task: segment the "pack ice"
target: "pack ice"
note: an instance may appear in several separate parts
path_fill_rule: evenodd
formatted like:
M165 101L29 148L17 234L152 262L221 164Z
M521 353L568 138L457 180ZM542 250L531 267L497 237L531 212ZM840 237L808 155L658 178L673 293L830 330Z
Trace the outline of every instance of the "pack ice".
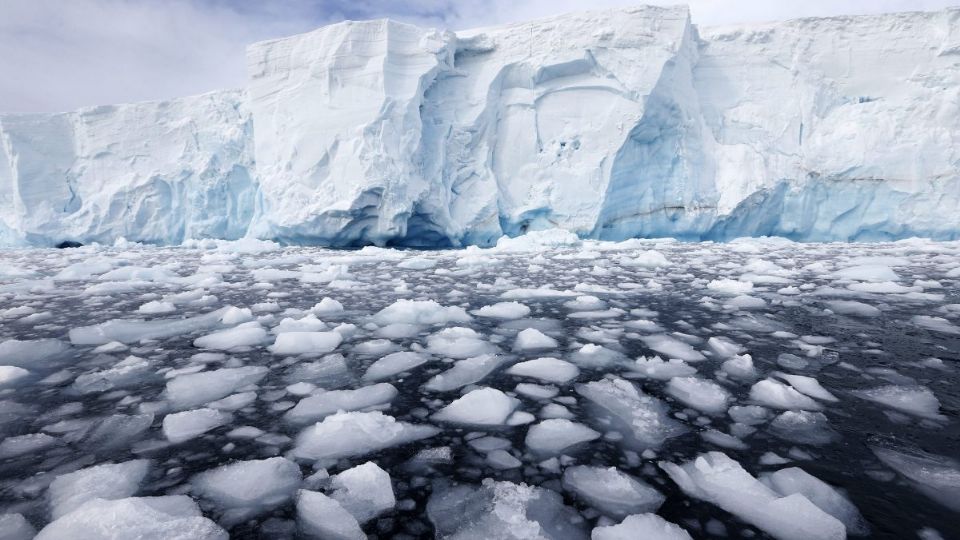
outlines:
M299 35L248 46L246 88L160 102L104 106L57 114L0 115L0 244L52 245L62 241L111 243L121 238L152 243L178 243L191 239L252 237L310 244L493 245L500 236L557 227L584 237L611 239L645 236L715 239L774 234L800 240L877 240L919 236L947 239L960 237L960 108L955 90L960 86L960 18L955 7L937 12L806 19L740 27L702 28L692 24L686 7L632 7L574 14L496 28L451 32L384 20L339 23Z

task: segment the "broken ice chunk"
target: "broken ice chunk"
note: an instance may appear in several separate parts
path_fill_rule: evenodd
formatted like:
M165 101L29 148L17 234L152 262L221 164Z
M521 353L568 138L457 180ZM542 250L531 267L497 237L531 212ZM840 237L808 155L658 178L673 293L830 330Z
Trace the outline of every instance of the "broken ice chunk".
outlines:
M227 524L236 524L266 512L286 502L294 493L301 483L302 476L299 466L282 456L259 460L239 461L200 473L192 477L190 483L193 492L214 504L224 513L221 522Z
M591 540L635 540L639 539L650 540L693 540L688 532L677 525L667 521L655 514L648 513L628 516L619 525L602 526L596 527L591 534Z
M472 312L473 314L481 317L501 319L519 319L528 316L531 311L529 307L518 302L500 302L496 304L484 306L479 309Z
M706 360L705 356L688 344L665 334L657 334L659 335L642 336L641 339L649 348L669 358L675 358L689 362L696 362Z
M532 451L544 456L560 454L572 446L598 439L602 434L582 424L559 418L544 420L528 429L525 441L526 446Z
M267 338L267 331L256 322L248 322L232 328L215 332L201 337L194 340L194 346L200 348L218 350L228 350L259 345Z
M151 463L147 460L134 460L116 464L108 463L94 466L58 476L50 485L48 491L52 519L57 519L74 510L86 502L97 498L114 500L133 496L138 490L149 469Z
M331 484L332 492L330 496L334 499L356 519L361 525L394 507L396 502L389 474L373 462L368 462L344 471L333 477Z
M669 381L666 388L667 393L676 399L693 408L709 414L720 414L726 411L728 403L733 397L722 387L714 382L694 377L676 377Z
M580 370L576 365L556 358L545 357L522 362L515 364L505 371L508 374L518 376L535 378L542 381L563 384L579 376Z
M278 333L274 343L268 348L273 354L282 355L317 354L325 354L331 352L337 348L343 340L343 336L337 332L312 332L297 331Z
M463 308L455 306L445 307L432 300L420 301L401 299L383 309L373 316L373 322L380 326L395 324L438 325L469 322L471 318Z
M856 507L843 495L831 486L801 469L796 467L779 470L773 473L761 475L760 481L783 496L799 493L803 495L821 509L843 522L849 535L862 536L868 533L867 524Z
M450 327L431 335L427 339L427 347L430 352L439 355L457 359L464 359L495 352L496 347L486 341L474 330L466 327Z
M171 443L179 443L192 439L217 427L230 423L233 419L233 415L214 409L203 408L165 415L163 422L163 434Z
M310 538L316 538L324 540L366 540L367 536L363 532L355 518L335 500L320 492L301 490L297 492L296 502L297 518L300 532Z
M611 518L621 519L631 514L649 512L655 512L666 499L661 493L644 482L613 467L573 466L564 471L562 479L563 487L572 492L582 501Z
M878 438L870 440L870 447L874 454L886 465L910 480L912 485L932 499L955 512L960 512L960 463L955 458L933 454L916 448L898 444Z
M687 495L712 503L781 540L835 539L841 540L847 537L844 524L812 503L804 495L797 493L783 497L760 482L741 467L739 463L720 452L708 452L683 465L661 462L660 466Z
M293 423L302 424L314 422L339 411L348 411L367 410L386 407L397 395L398 391L393 385L386 383L381 383L350 390L321 391L303 399L294 407L285 413L284 418Z
M506 395L502 391L491 388L479 388L468 393L449 404L430 417L436 421L460 424L484 426L504 425L509 417L520 403L517 399Z
M262 366L247 366L236 368L224 368L212 371L182 375L170 380L166 384L165 396L174 408L183 409L223 398L240 388L259 382L267 373L268 369Z
M821 405L809 397L799 392L792 387L771 379L765 379L754 384L750 391L750 399L755 402L773 408L787 410L799 409L817 411L822 409Z
M196 540L228 540L229 536L219 525L202 516L199 508L193 500L185 495L154 497L132 497L115 500L93 499L49 524L41 530L34 540L115 540L177 538Z
M638 358L634 364L627 366L630 370L645 378L660 380L668 380L675 377L682 377L692 375L696 373L697 369L691 366L682 360L678 359L672 359L665 361L658 356L651 357L653 358L642 357Z
M389 354L381 358L369 366L362 378L367 381L373 381L382 380L413 369L429 361L429 356L416 352L402 351Z
M514 345L514 350L522 351L526 350L545 349L554 348L558 346L558 342L554 339L544 334L535 328L528 328L518 332Z
M564 505L562 497L555 492L538 487L508 482L497 482L487 478L480 486L458 486L435 489L428 502L427 513L439 538L484 538L489 539L500 538L570 540L587 538L579 513Z
M889 385L876 388L850 392L855 396L911 414L925 418L940 420L947 418L939 413L940 403L936 396L929 388L918 385Z
M326 417L323 421L306 428L298 435L292 455L298 458L320 460L363 455L383 449L436 435L440 430L434 426L410 424L397 421L392 417L377 411L371 412L343 412Z
M499 367L505 361L504 357L496 355L482 355L457 361L452 368L431 378L423 387L428 390L443 392L457 389L480 381Z
M669 408L663 401L643 393L628 381L618 378L608 378L576 386L578 393L611 415L629 438L624 441L641 449L659 447L665 440L686 433L686 428L668 416Z

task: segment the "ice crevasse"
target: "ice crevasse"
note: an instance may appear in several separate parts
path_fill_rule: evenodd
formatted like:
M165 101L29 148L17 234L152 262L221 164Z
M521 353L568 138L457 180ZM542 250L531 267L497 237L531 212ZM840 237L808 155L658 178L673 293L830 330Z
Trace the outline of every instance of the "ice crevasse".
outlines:
M896 239L911 236L960 239L960 10L809 19L729 28L698 28L685 7L639 7L572 14L500 27L456 32L426 29L389 20L338 23L301 35L253 44L247 50L249 78L245 88L161 102L97 107L64 114L0 114L0 245L51 245L64 240L110 242L120 238L172 245L191 238L264 238L288 243L345 246L368 244L433 247L492 244L501 236L554 227L586 237L617 240L636 236L723 240L739 236L776 235L804 241Z

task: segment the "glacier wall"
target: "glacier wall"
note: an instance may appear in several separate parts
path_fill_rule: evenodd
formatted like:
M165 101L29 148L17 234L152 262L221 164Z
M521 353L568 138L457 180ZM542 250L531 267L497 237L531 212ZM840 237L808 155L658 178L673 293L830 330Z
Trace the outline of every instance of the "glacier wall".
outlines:
M801 20L744 27L703 29L691 24L687 8L638 7L573 14L501 27L452 33L383 20L334 24L306 34L255 44L248 47L249 83L246 88L163 102L93 108L64 114L0 115L0 245L51 244L64 240L109 242L119 237L155 243L177 243L189 238L250 236L287 242L345 246L369 244L436 247L494 243L499 236L559 226L585 237L609 239L658 236L722 240L745 235L778 235L800 240L885 240L913 236L960 239L960 10Z
M0 115L0 244L52 245L65 240L85 242L111 242L121 237L152 243L179 243L185 239L207 237L234 239L243 237L253 216L257 189L251 140L252 122L241 91L208 94L163 102L99 107L61 114Z

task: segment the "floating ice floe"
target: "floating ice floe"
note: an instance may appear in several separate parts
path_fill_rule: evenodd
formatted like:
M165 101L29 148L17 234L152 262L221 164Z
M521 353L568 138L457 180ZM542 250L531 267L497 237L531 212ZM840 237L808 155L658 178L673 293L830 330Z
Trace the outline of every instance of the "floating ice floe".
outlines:
M780 540L808 540L814 538L819 540L844 539L847 533L844 523L821 509L799 492L784 496L766 486L742 468L740 464L720 452L710 452L682 465L662 461L660 465L685 494L714 504Z
M591 534L591 540L635 540L639 539L650 540L693 540L688 532L677 525L667 521L655 514L647 513L628 516L620 523L615 525L599 526L594 529Z
M445 307L432 300L415 300L401 299L383 309L373 316L373 322L381 326L393 324L438 325L469 322L471 318L462 307L455 306Z
M632 514L654 512L663 504L665 497L658 491L644 482L613 467L602 467L581 465L567 468L564 472L562 478L563 487L574 494L579 499L610 518L621 519Z
M162 425L164 435L171 443L180 443L197 437L211 430L232 422L234 416L216 409L206 408L192 410L169 414L164 417Z
M357 520L361 525L394 508L396 502L391 481L390 475L376 464L371 461L342 472L333 477L330 485L331 491L330 496L335 500Z
M601 437L600 433L582 424L559 418L545 420L529 427L524 443L531 451L544 456L561 454L569 448L576 445L592 441Z
M132 497L114 500L93 499L49 524L40 531L34 540L123 540L136 539L228 540L229 534L210 519L203 517L197 504L186 495L153 497Z
M472 312L475 316L498 319L518 319L523 318L529 315L531 311L529 307L518 302L500 302L495 304L484 306Z
M229 350L260 345L267 339L267 331L255 321L251 321L232 328L215 332L201 337L194 340L194 346L200 348L218 350Z
M866 535L869 529L864 519L856 507L848 498L831 486L800 468L792 467L761 475L759 480L782 496L787 496L798 493L803 495L821 509L839 520L844 524L849 535L860 536Z
M533 378L546 382L561 384L569 382L579 376L580 372L579 368L575 365L566 361L549 357L544 357L517 363L507 369L505 373L517 376Z
M49 487L48 496L51 508L51 517L55 520L75 510L88 501L99 499L113 500L129 497L136 494L150 467L149 460L134 460L121 463L106 463L82 469L56 477Z
M366 540L367 538L356 519L337 501L320 492L305 490L299 490L296 496L296 509L298 526L301 532L308 537L315 538L338 540Z
M880 461L909 480L914 487L943 506L955 512L960 512L960 462L955 458L929 453L917 448L896 443L875 437L870 443L870 448Z
M244 521L268 511L288 501L299 487L302 477L299 466L291 461L280 456L266 459L258 460L238 461L196 474L190 480L191 492L214 504L221 513L220 522L230 525Z
M643 357L638 358L634 363L628 366L630 372L642 377L657 380L667 380L677 377L683 377L692 375L696 373L697 369L680 359L672 359L665 361L657 355L651 358Z
M750 391L750 399L759 404L776 409L791 410L808 410L817 411L822 409L821 405L806 395L798 391L793 387L771 379L764 379L754 384Z
M276 337L275 343L268 348L274 355L326 354L333 351L342 343L343 337L340 333L336 332L295 331L279 333Z
M359 411L386 408L393 399L398 395L398 391L393 385L386 383L381 383L350 390L335 390L329 391L319 390L316 394L303 398L291 409L286 412L284 417L287 421L298 424L315 422L339 411Z
M667 439L681 435L687 431L685 426L669 417L669 408L663 401L643 393L628 381L618 378L609 378L575 386L579 394L607 412L615 419L614 427L622 429L629 438L629 442L641 448L657 448Z
M471 328L461 327L450 327L429 336L427 340L427 348L430 353L457 359L464 359L492 353L496 351L496 347L492 344L481 338L481 335Z
M704 355L688 344L665 334L642 336L641 339L649 348L669 358L674 358L690 362L697 362L707 359Z
M564 505L562 497L555 492L538 487L508 482L499 482L487 479L479 486L463 486L441 487L434 490L427 504L427 513L439 538L499 538L573 540L585 539L587 535L582 519L575 510Z
M943 420L947 418L939 413L940 403L935 394L927 387L916 385L888 385L871 389L853 391L852 394L866 400L871 401L910 414L925 418Z
M514 343L514 350L521 351L541 349L549 349L558 347L558 342L554 339L546 335L534 328L528 328L519 332Z
M728 403L732 398L729 392L716 383L695 377L676 377L669 380L666 389L667 393L676 399L693 408L709 414L721 414L727 410Z
M182 375L167 381L164 396L174 408L185 409L223 398L233 393L238 389L259 382L268 372L268 368L261 366L248 366L236 368L223 368L211 371Z
M386 379L398 374L411 370L426 363L430 360L429 356L421 353L404 351L389 354L381 358L369 366L363 376L364 381L376 381Z
M452 368L431 378L423 387L428 390L444 392L454 390L481 381L505 362L505 358L499 355L488 354L457 361Z
M518 399L508 396L501 391L493 388L480 388L470 392L447 405L430 417L434 420L440 422L481 426L494 426L505 425L508 419L520 403Z
M364 455L390 447L434 436L440 432L438 428L428 425L411 424L399 421L378 411L371 412L342 412L327 417L322 421L306 428L298 435L292 455L298 458L315 460L339 458Z

